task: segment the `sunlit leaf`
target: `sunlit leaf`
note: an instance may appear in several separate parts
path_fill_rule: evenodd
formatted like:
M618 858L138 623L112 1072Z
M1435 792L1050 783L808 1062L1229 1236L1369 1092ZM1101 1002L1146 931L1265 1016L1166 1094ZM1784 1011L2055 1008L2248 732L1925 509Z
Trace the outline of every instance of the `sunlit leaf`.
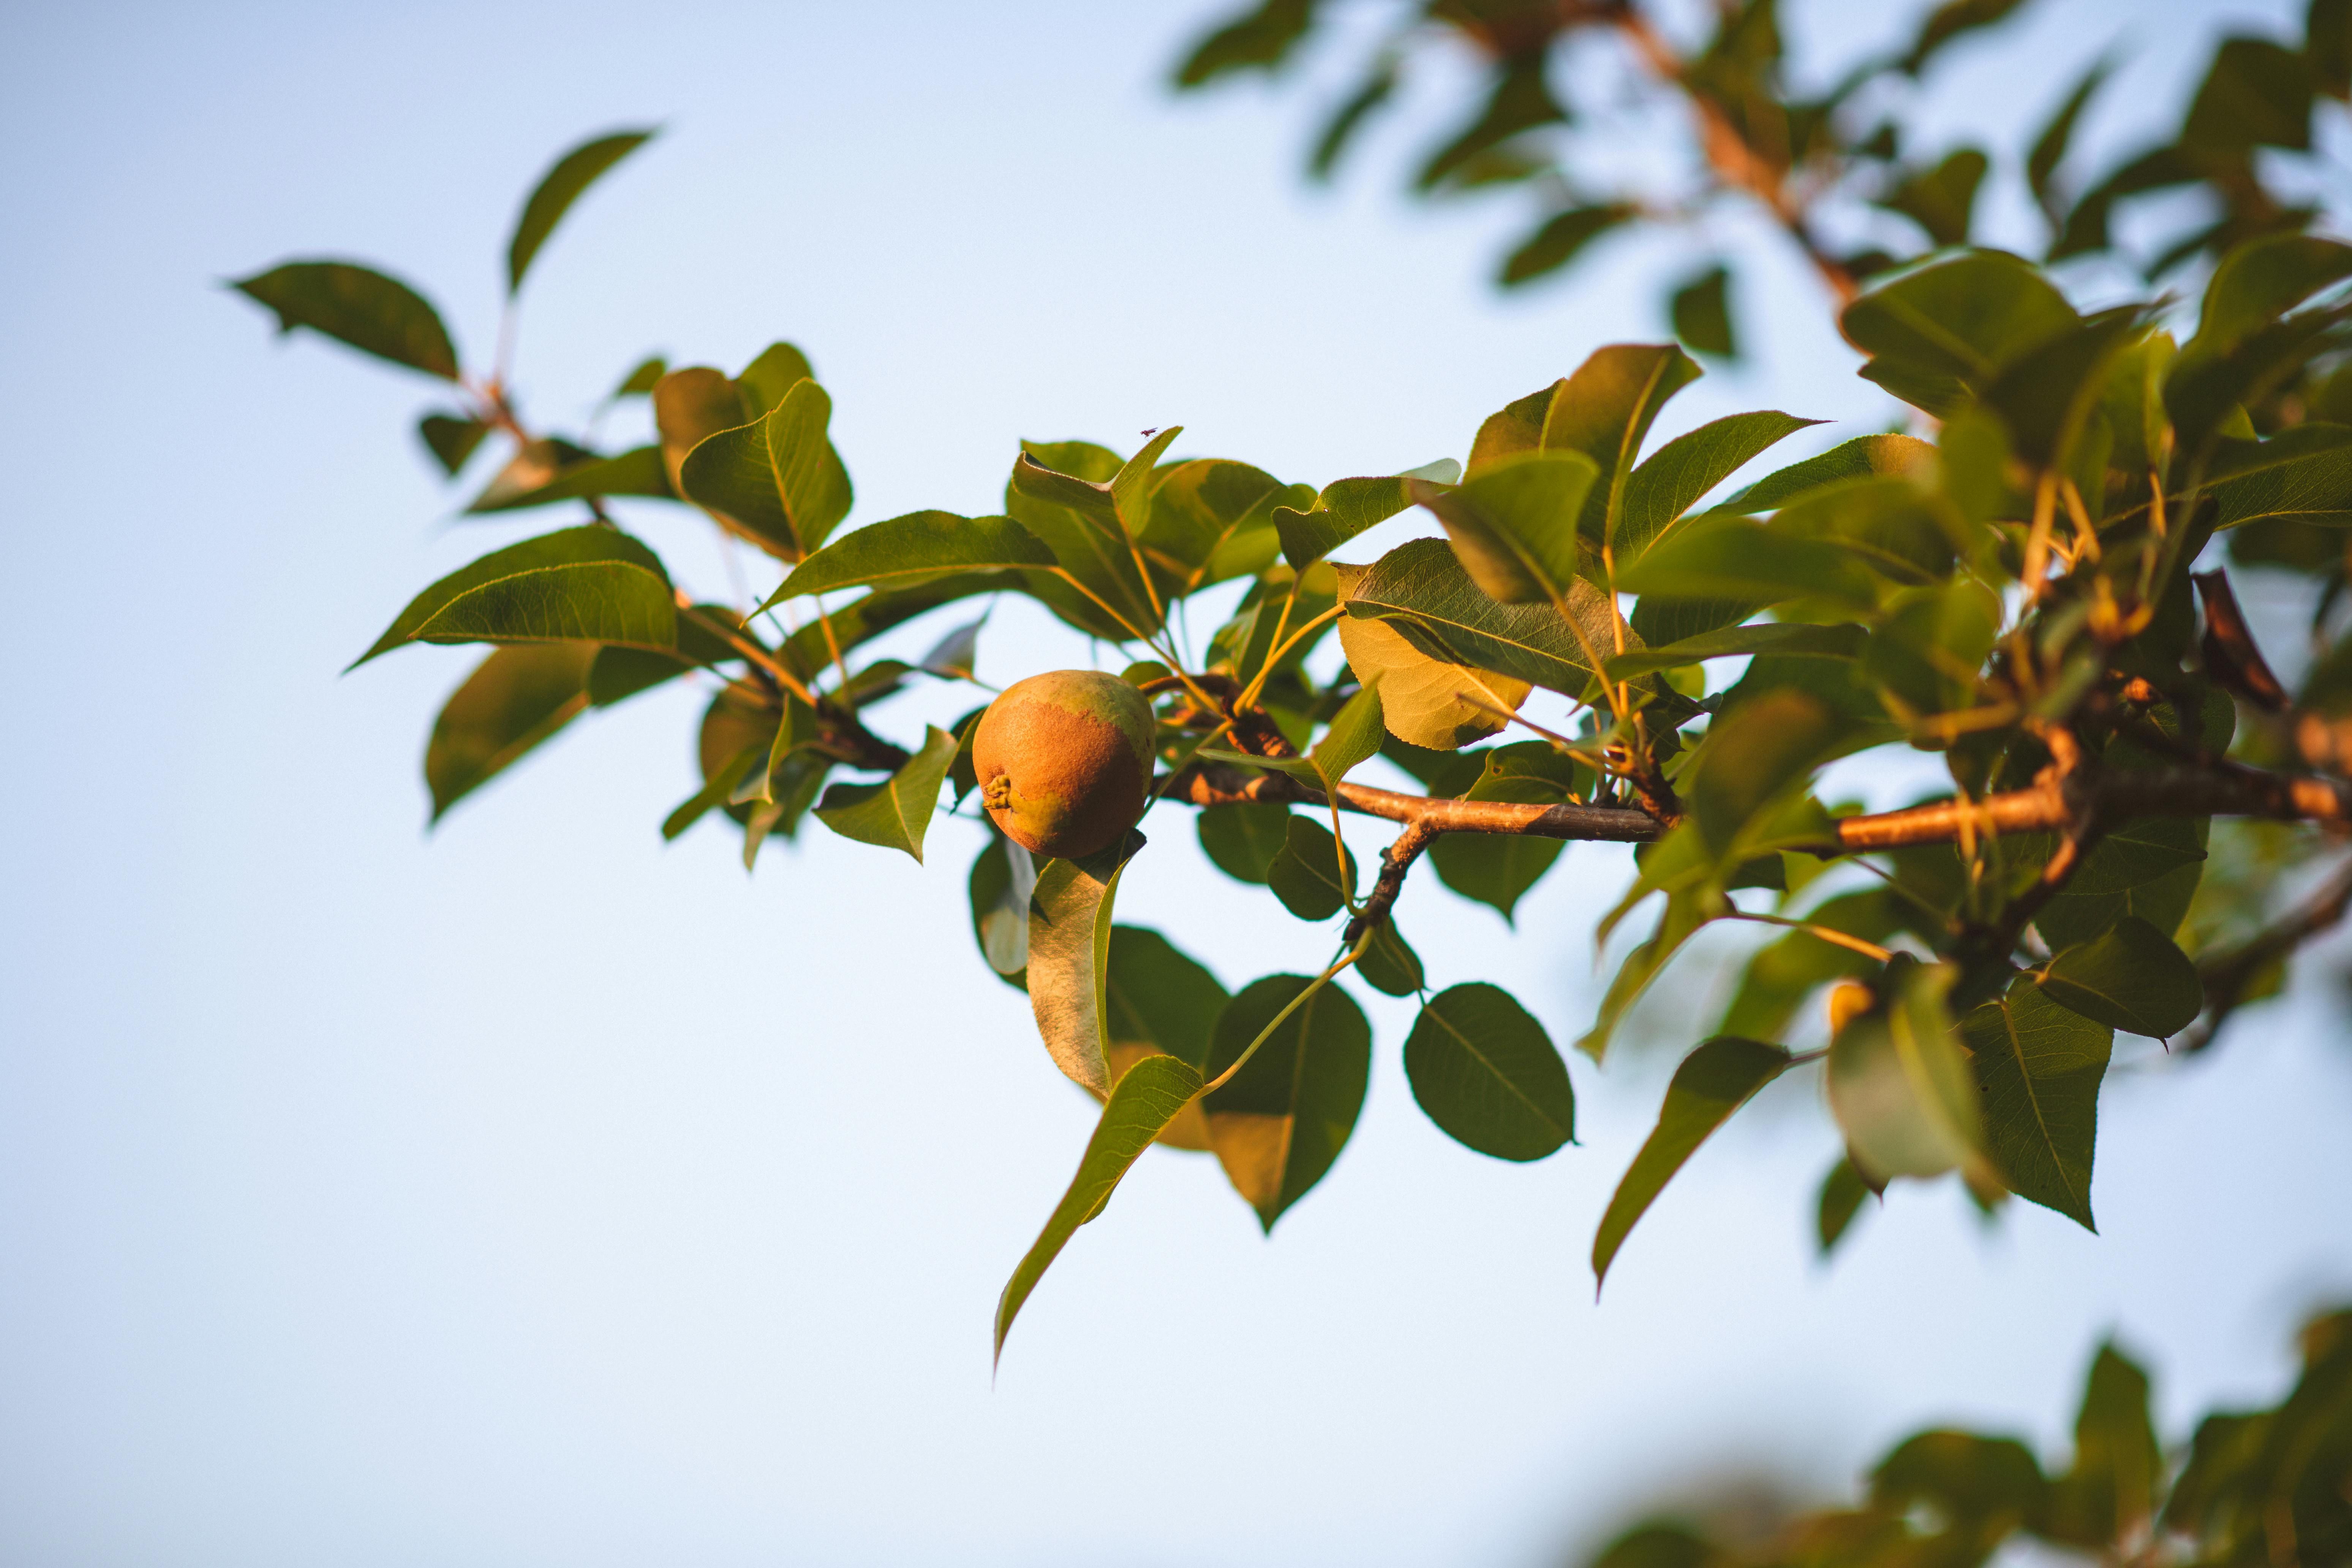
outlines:
M1125 843L1080 860L1050 859L1039 869L1029 910L1027 981L1038 1030L1050 1057L1066 1075L1100 1098L1110 1090L1106 1051L1108 948L1117 882L1129 857L1142 847L1141 835L1129 832Z
M887 780L877 784L834 785L815 813L835 833L863 842L902 850L920 863L925 836L957 745L955 737L935 727L927 727L924 746Z
M675 602L660 561L642 543L615 529L587 525L541 536L493 552L438 581L416 596L352 668L408 641L533 641L573 638L661 648L677 646Z
M1370 1033L1362 1013L1344 992L1328 983L1297 1006L1229 1083L1204 1100L1213 1147L1229 1179L1269 1232L1279 1216L1323 1176L1346 1143L1360 1113L1369 1076ZM1260 979L1239 992L1220 1016L1213 1033L1208 1076L1222 1074L1312 982L1306 976L1285 974Z

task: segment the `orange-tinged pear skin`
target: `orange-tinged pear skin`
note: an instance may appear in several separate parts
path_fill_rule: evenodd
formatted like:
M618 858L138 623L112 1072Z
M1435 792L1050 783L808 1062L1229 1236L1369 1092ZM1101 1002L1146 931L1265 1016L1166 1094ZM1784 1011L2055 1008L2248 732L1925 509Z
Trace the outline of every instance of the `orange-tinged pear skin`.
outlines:
M974 735L973 763L983 803L999 829L1035 855L1079 859L1109 847L1142 815L1152 773L1154 723L1149 702L1136 689L1116 677L1095 670L1062 670L1034 676L1007 688L987 709Z

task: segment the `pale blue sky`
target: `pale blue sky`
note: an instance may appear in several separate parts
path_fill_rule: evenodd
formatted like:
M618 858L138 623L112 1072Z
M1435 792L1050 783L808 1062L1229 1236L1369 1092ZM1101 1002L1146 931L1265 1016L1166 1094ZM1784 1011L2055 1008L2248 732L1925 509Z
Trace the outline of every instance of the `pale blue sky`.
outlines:
M522 191L562 145L614 123L669 126L570 219L537 265L522 328L521 395L539 418L571 425L645 351L734 367L776 336L803 343L830 387L864 521L924 505L989 510L1017 440L1188 426L1182 446L1313 482L1461 454L1479 417L1613 340L1655 336L1662 244L1627 244L1559 286L1498 300L1483 280L1523 209L1402 205L1399 135L1378 137L1336 195L1297 181L1309 102L1249 89L1177 103L1158 80L1212 0L1100 5L16 5L0 16L0 329L15 606L0 634L0 1561L35 1564L1549 1563L1695 1467L1759 1463L1830 1488L1911 1426L1962 1418L2057 1441L2091 1345L2111 1327L2155 1362L2170 1426L2211 1398L2272 1395L2298 1311L2351 1286L2352 1061L2339 1018L2307 1002L2250 1017L2210 1058L2171 1071L2134 1047L2104 1098L2096 1237L2021 1205L1987 1232L1950 1185L1897 1192L1828 1269L1810 1258L1811 1186L1835 1148L1812 1081L1787 1082L1704 1154L1635 1235L1597 1308L1584 1260L1597 1214L1653 1116L1669 1052L1573 1065L1584 1144L1521 1168L1453 1145L1414 1109L1396 1058L1410 1009L1370 996L1377 1055L1364 1121L1333 1173L1266 1240L1204 1159L1152 1154L1031 1300L991 1391L986 1331L997 1290L1066 1179L1093 1116L971 948L962 892L974 830L942 820L926 868L812 830L747 879L716 828L664 847L656 826L690 786L691 701L650 697L583 724L425 837L417 758L435 705L472 656L422 648L336 677L416 585L533 525L459 523L406 433L427 385L267 325L216 281L297 253L373 258L427 290L477 357L494 336L502 240ZM2133 61L2093 132L2116 148L2223 24L2282 6L2044 0L2021 50L1959 53L1927 109L1931 142L1971 125L2035 121L2087 57L2118 41ZM1401 915L1436 979L1511 984L1564 1043L1591 1013L1591 921L1623 880L1616 851L1576 847L1507 929L1491 912L1416 884ZM1890 412L1832 336L1812 286L1754 226L1727 221L1759 365L1685 394L1661 430L1762 405L1868 426ZM1231 984L1318 961L1326 937L1210 872L1172 816L1129 879L1124 913L1164 927ZM992 623L981 670L1000 681L1086 652L1017 607ZM1912 9L1792 0L1798 35L1853 47ZM1681 969L1648 1033L1675 1047L1727 975L1720 953ZM696 526L648 511L640 526L689 582L726 585ZM943 689L883 710L899 730L969 705Z

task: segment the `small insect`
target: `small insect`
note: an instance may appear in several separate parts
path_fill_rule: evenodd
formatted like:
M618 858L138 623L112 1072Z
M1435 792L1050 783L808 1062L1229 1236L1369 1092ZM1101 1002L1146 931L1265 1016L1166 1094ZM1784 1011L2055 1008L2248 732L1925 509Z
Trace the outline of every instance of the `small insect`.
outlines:
M1139 432L1140 437L1147 439L1153 436L1156 432L1158 427L1150 427Z

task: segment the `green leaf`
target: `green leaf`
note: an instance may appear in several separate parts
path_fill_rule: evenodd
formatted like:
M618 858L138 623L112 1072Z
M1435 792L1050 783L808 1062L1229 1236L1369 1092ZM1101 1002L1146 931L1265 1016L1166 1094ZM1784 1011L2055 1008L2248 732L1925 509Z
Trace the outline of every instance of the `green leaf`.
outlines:
M1942 417L1958 408L1968 389L2026 351L2074 326L2079 319L2060 292L2030 264L2006 253L1979 250L1913 271L1855 300L1840 317L1847 339L1874 357L1860 374L1907 401Z
M436 413L421 417L418 428L420 439L447 476L455 479L492 427L484 420Z
M1601 1061L1617 1026L1681 946L1711 918L1708 906L1695 890L1679 889L1670 892L1657 925L1650 938L1628 953L1609 984L1592 1027L1577 1042L1577 1047L1598 1062ZM1675 829L1693 834L1685 843L1696 844L1696 829Z
M2037 1532L2093 1552L2109 1551L2115 1542L2140 1538L2154 1513L2165 1475L2164 1460L2149 1412L2150 1383L2145 1372L2109 1343L2103 1343L2091 1367L2074 1429L2075 1451L2072 1468L2053 1485L2044 1517L2036 1523Z
M1426 653L1388 622L1343 615L1336 629L1349 666L1360 682L1379 681L1383 721L1389 732L1408 743L1434 750L1451 750L1497 731L1508 721L1499 714L1516 711L1532 689L1528 683Z
M1233 1185L1257 1213L1265 1231L1323 1176L1344 1146L1359 1116L1369 1078L1370 1030L1361 1012L1345 993L1328 983L1315 989L1273 1032L1230 1082L1204 1100L1213 1148ZM1258 980L1238 993L1220 1015L1213 1033L1209 1078L1223 1073L1314 981L1301 975L1279 974Z
M1684 525L1671 533L1617 579L1619 591L1675 599L1716 599L1759 608L1798 598L1817 598L1865 610L1875 605L1876 587L1850 548L1830 542L1794 537L1728 515Z
M1357 89L1332 113L1309 158L1308 176L1317 181L1328 180L1341 155L1363 122L1392 95L1400 77L1394 58L1384 55Z
M615 402L630 396L649 396L654 388L667 373L669 368L666 359L657 354L640 361L614 388L607 400Z
M676 499L668 480L660 447L648 446L607 458L598 458L557 468L554 477L536 486L520 486L497 480L465 509L467 514L487 514L539 506L562 500L619 495Z
M1661 1191L1703 1142L1755 1093L1788 1068L1790 1055L1782 1047L1725 1035L1704 1042L1675 1069L1655 1127L1620 1183L1596 1232L1591 1256L1597 1290L1627 1236Z
M1042 449L1025 443L1007 486L1006 512L1047 546L1055 563L1103 603L1099 606L1058 580L1032 578L1033 590L1065 618L1095 634L1118 640L1156 629L1160 620L1152 587L1144 575L1139 540L1149 521L1144 510L1151 466L1181 427L1170 427L1102 482L1055 468L1044 459L1068 449L1080 458L1102 452L1079 442ZM1127 517L1121 511L1121 493L1129 497Z
M452 805L560 730L587 706L586 675L598 649L592 644L561 643L497 648L450 695L437 718L425 753L424 771L432 799L432 820L437 821Z
M1923 21L1912 46L1897 67L1914 78L1954 39L1972 31L1998 23L2018 9L2022 0L1944 0Z
M1175 598L1234 576L1255 575L1271 563L1278 545L1274 520L1280 502L1304 497L1304 487L1285 487L1270 474L1246 464L1219 459L1195 459L1161 471L1150 493L1149 520L1138 538L1147 563L1160 584L1163 597Z
M1916 715L1954 711L1975 705L1979 686L1975 675L1987 659L2003 621L2002 605L1991 592L1976 582L1956 581L1945 584L1903 591L1890 601L1890 614L1870 637L1861 658L1860 672L1881 688L1890 711L1901 721Z
M1006 517L965 518L943 511L925 510L871 524L847 534L799 564L762 608L788 598L868 584L895 591L971 572L1053 564L1053 552L1023 525Z
M1065 1075L1100 1098L1110 1091L1105 1050L1108 947L1117 883L1128 859L1143 845L1140 834L1129 832L1125 843L1078 861L1052 859L1039 869L1029 913L1027 978L1037 1028L1051 1058Z
M1791 792L1804 789L1816 767L1834 752L1843 736L1832 712L1803 691L1783 689L1761 694L1718 717L1678 781L1703 840L1718 859L1730 854L1753 822L1765 816Z
M833 831L860 842L902 850L921 863L924 838L957 746L956 737L933 726L927 726L924 746L886 781L876 784L833 786L815 814Z
M762 762L768 752L768 741L761 739L741 746L730 758L723 759L707 773L703 787L675 809L661 826L665 842L676 839L712 809L729 805L732 794L743 778Z
M991 969L1012 985L1025 990L1028 955L1028 914L1037 874L1028 850L993 830L975 860L967 883L975 941Z
M1792 930L1758 950L1750 958L1719 1026L1719 1032L1764 1038L1784 1036L1805 1000L1832 981L1869 974L1881 965L1865 953L1824 940L1804 930ZM1882 944L1918 913L1889 889L1879 886L1835 896L1812 908L1804 917L1808 923Z
M1488 984L1468 984L1443 991L1422 1008L1404 1046L1404 1067L1415 1100L1433 1122L1460 1143L1496 1158L1524 1162L1547 1157L1573 1138L1574 1095L1565 1064L1542 1027L1508 993Z
M1496 280L1504 288L1517 287L1562 268L1601 236L1640 216L1638 208L1628 204L1610 203L1573 207L1553 216L1517 246L1505 260Z
M1384 921L1373 931L1372 939L1356 966L1356 973L1375 989L1391 995L1402 997L1418 994L1425 984L1423 968L1418 956L1391 920Z
M1327 920L1338 912L1352 896L1357 871L1351 854L1345 855L1345 885L1341 881L1342 851L1329 830L1308 817L1293 815L1286 819L1284 845L1267 868L1265 880L1284 907L1299 919L1313 921Z
M1198 1070L1206 1068L1215 1020L1231 998L1209 970L1176 948L1157 931L1121 925L1111 928L1106 1010L1108 1043L1114 1053L1125 1047L1142 1053L1155 1051L1176 1057ZM1118 1062L1114 1078L1132 1062Z
M2048 1488L2032 1451L2013 1439L1984 1437L1967 1432L1942 1430L1916 1434L1897 1446L1880 1465L1872 1479L1871 1502L1890 1516L1901 1517L1916 1509L1927 1522L1918 1552L1918 1561L1979 1564L2023 1525L2040 1516Z
M362 265L337 261L293 261L229 285L277 314L281 335L303 326L370 354L451 381L459 379L458 355L435 307L404 283Z
M2025 976L2019 976L2002 995L1979 1005L1958 1020L1958 1037L1972 1054L1971 1067L1981 1097L1986 1148L2011 1190L2095 1232L2090 1196L2099 1089L2109 1060L2113 1030L2057 1005Z
M1205 807L1197 814L1196 827L1203 851L1218 868L1244 883L1264 884L1272 865L1284 845L1292 815L1287 805L1276 803L1244 802Z
M1817 1198L1816 1228L1819 1257L1826 1258L1845 1236L1864 1198L1872 1195L1870 1187L1850 1160L1842 1156L1825 1175Z
M999 1358L1006 1336L1019 1310L1076 1228L1100 1214L1130 1165L1200 1093L1202 1079L1188 1062L1165 1055L1149 1057L1129 1070L1109 1092L1100 1121L1087 1145L1075 1176L1033 1246L1018 1264L1002 1293L995 1315L993 1354Z
M795 382L779 402L751 424L713 433L691 448L679 468L680 492L716 515L729 520L789 561L797 561L818 548L853 505L847 474L826 436L832 400L814 380Z
M2310 65L2300 53L2266 39L2233 37L2222 41L2186 114L2179 140L2182 149L2218 161L2243 159L2260 145L2301 150L2308 148L2314 84Z
M1707 659L1756 654L1852 660L1861 650L1864 638L1864 629L1853 625L1819 626L1801 623L1759 623L1712 631L1660 647L1650 647L1608 658L1604 668L1612 681L1701 662Z
M2184 866L2206 860L2207 853L2198 818L2155 817L2136 819L2108 832L2084 859L2065 886L2073 895L2098 895L2120 893L2151 882Z
M1612 548L1614 565L1620 571L1634 563L1711 489L1773 445L1798 430L1822 422L1801 419L1776 411L1759 411L1720 418L1668 442L1628 476Z
M2077 121L2113 68L2113 60L2102 58L2088 69L2035 139L2026 163L2028 184L2037 203L2054 226L2060 225L2062 215L2053 180L2064 158Z
M1984 153L1973 148L1952 152L1934 168L1916 171L1874 204L1908 216L1927 234L1933 247L1939 248L1966 243L1977 192L1990 163Z
M675 603L660 561L642 542L614 529L592 524L544 535L498 551L440 580L416 596L352 668L408 641L536 641L576 638L666 649L677 646Z
M611 133L582 143L560 158L532 192L520 216L509 246L509 295L518 292L529 267L562 217L592 183L656 132L651 129Z
M1280 66L1314 25L1318 0L1263 0L1262 4L1240 11L1199 40L1179 67L1173 79L1180 89L1197 88L1226 75L1250 69L1271 71Z
M1332 718L1326 731L1310 751L1308 760L1328 789L1342 781L1352 769L1378 752L1384 731L1381 700L1377 676L1365 680L1360 688Z
M1583 543L1576 527L1584 500L1598 474L1593 462L1582 454L1536 452L1493 463L1460 488L1408 481L1415 501L1438 515L1465 571L1483 593L1503 604L1552 602L1578 578Z
M1475 163L1480 155L1528 130L1566 120L1566 113L1550 93L1547 79L1546 50L1519 50L1504 56L1490 70L1491 91L1477 119L1433 153L1416 175L1416 188L1430 191Z
M2076 456L2077 445L2105 395L2113 368L2147 333L2142 310L2129 307L2100 313L2021 353L1980 384L1983 405L2000 416L2013 450L2035 466L2063 465ZM2095 458L2090 462L2103 486L2105 462Z
M1471 666L1577 696L1589 685L1592 671L1583 644L1601 648L1614 647L1610 608L1604 596L1580 579L1570 588L1569 602L1578 619L1574 627L1549 605L1501 605L1477 588L1444 542L1423 539L1400 545L1347 584L1345 603L1349 616L1386 618L1422 652L1444 662Z
M1441 837L1429 849L1432 865L1446 886L1460 894L1495 908L1509 924L1515 921L1516 904L1553 865L1566 847L1561 840L1526 835L1454 834ZM1562 778L1515 766L1517 746L1486 752L1483 772L1463 795L1463 799L1541 805L1558 804L1567 796Z
M1897 1175L1933 1176L1958 1165L1977 1170L1980 1121L1976 1083L1955 1039L1944 1000L1958 973L1948 965L1924 966L1898 957L1882 982L1882 1005L1845 1025L1832 1040L1828 1060L1828 1096L1855 1165L1865 1176L1881 1183Z
M2167 934L2137 917L2126 916L2098 938L2060 952L2050 962L2038 983L2042 993L2061 1006L2095 1021L2151 1037L2165 1038L2186 1027L2203 1008L2203 989L2194 965Z
M1344 479L1324 488L1310 509L1277 508L1271 516L1286 560L1298 572L1328 555L1329 552L1413 504L1408 485L1415 479L1448 484L1459 479L1459 466L1447 459L1398 476Z
M1545 452L1580 451L1596 464L1600 479L1585 498L1579 530L1594 547L1614 547L1623 514L1625 500L1644 438L1659 412L1678 390L1702 376L1702 370L1679 347L1670 344L1613 344L1596 351L1570 378L1559 384L1544 419L1541 444Z
M1773 510L1811 491L1852 479L1931 473L1938 457L1934 444L1901 434L1854 437L1822 454L1780 469L1732 496L1724 508L1755 515Z
M2050 900L2035 916L2034 925L2053 952L2093 940L2126 916L2136 916L2168 936L2178 932L2191 906L2204 868L2201 863L2192 862L2117 893L2088 895L2066 893Z
M2273 519L2337 527L2352 522L2352 431L2339 426L2305 426L2293 432L2294 453L2279 453L2279 460L2244 468L2237 476L2210 487L2217 506L2215 529L2231 529ZM2341 538L2327 538L2330 555L2342 553ZM2260 444L2265 449L2289 445L2284 437Z
M1677 287L1670 295L1669 316L1673 331L1685 347L1696 352L1732 362L1740 356L1728 304L1729 270L1718 264Z

